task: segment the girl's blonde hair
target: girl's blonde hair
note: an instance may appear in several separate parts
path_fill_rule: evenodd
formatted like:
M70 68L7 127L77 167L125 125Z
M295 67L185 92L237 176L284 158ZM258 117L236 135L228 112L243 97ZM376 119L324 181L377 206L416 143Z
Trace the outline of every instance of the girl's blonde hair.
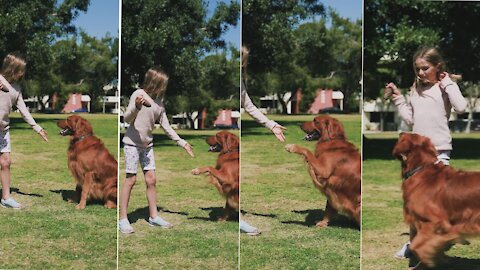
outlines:
M245 82L247 81L247 66L249 51L247 47L246 46L242 46L241 49L241 63L242 73L242 77Z
M20 74L24 75L26 67L26 62L24 58L18 54L14 53L10 53L4 58L1 70L0 69L0 74L2 74L7 81L11 82L19 78L16 77L20 77L19 74Z
M441 73L446 71L446 63L440 53L438 49L434 47L422 47L414 54L413 59L413 67L415 75L417 75L416 70L415 61L419 58L423 59L431 64L436 67L438 71L437 74L437 79L439 79L440 72ZM457 74L449 74L449 77L453 80L461 80L462 76ZM417 78L415 78L415 82L417 82Z
M165 93L169 78L167 74L157 67L153 67L148 70L145 75L144 80L143 86L143 90L153 98L161 98L164 94Z
M248 48L246 46L242 46L241 51L241 64L242 68L246 69L248 56L249 52Z

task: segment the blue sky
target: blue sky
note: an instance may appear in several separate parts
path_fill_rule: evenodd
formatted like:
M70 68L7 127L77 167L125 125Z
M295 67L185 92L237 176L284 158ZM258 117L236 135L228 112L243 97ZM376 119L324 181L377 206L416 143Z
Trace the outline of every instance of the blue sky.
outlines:
M81 13L74 22L75 25L85 30L90 35L100 38L105 36L108 31L111 36L118 37L118 21L119 17L118 10L119 0L91 0L87 13ZM346 17L352 20L360 19L362 12L362 0L323 0L321 1L326 7L330 6L339 13L341 17ZM235 27L230 29L226 32L224 37L226 41L234 44L238 49L240 41L240 23ZM208 0L208 17L212 14L218 2L230 2L230 0L219 1L215 0Z
M327 7L329 6L333 8L342 17L352 19L350 20L354 21L358 19L361 19L362 11L362 0L322 0L321 2Z
M91 36L94 36L98 38L101 38L105 36L107 32L110 32L110 36L114 37L118 37L119 25L119 0L91 0L90 5L86 13L80 13L79 15L73 23L76 27L81 28Z

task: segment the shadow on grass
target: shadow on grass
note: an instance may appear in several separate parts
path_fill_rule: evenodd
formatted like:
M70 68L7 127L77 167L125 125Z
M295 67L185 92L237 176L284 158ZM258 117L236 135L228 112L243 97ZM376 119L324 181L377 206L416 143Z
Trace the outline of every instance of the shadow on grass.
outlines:
M61 194L63 201L64 201L68 202L70 198L72 198L75 193L75 190L49 190L49 191L54 193ZM105 202L102 200L87 200L87 204L85 205L101 205L103 206ZM78 200L77 202L74 203L78 203Z
M10 118L10 126L14 129L21 129L28 130L32 129L22 118L12 117L14 118ZM42 126L42 124L47 123L54 123L56 126L57 121L62 120L61 118L50 118L36 117L35 119L36 123ZM62 119L66 119L67 115Z
M293 224L311 227L315 226L318 221L322 220L325 213L323 210L317 209L309 209L307 210L293 210L294 213L299 214L306 214L305 221L301 222L302 221L281 221L281 223L286 224ZM359 230L359 226L355 222L349 218L343 215L337 215L331 219L328 226L332 227L350 228Z
M440 270L467 270L465 269L472 270L480 270L480 259L474 259L455 257L446 256L445 259L445 263L439 264L437 267L433 268L423 268L421 269ZM416 258L411 258L413 259L409 259L409 263L408 265L409 267L413 267L417 265L418 261Z
M187 219L191 219L202 220L207 221L218 222L218 219L223 216L224 212L224 208L222 207L201 207L200 209L204 211L209 211L209 217L191 217ZM229 221L237 221L238 223L239 217L237 211L236 214L230 215L230 217L226 220Z
M363 160L374 159L393 160L392 151L398 139L386 138L368 138L367 136L363 136ZM480 159L480 153L477 148L472 146L480 144L480 139L462 138L453 138L453 144L452 159Z
M148 223L149 214L149 210L148 205L147 207L139 208L128 214L128 218L130 222L130 223L134 223L141 219L145 219ZM161 212L174 214L187 216L189 214L185 212L170 211L172 210L165 209L161 207L157 207L157 211L160 213Z
M25 193L21 191L17 188L12 188L10 189L12 193L13 192L14 192L21 195L36 197L43 197L43 195L31 193Z
M245 211L246 210L241 210L241 211L243 215L248 214L256 216L258 216L271 218L275 218L278 216L274 214L265 214L253 212Z

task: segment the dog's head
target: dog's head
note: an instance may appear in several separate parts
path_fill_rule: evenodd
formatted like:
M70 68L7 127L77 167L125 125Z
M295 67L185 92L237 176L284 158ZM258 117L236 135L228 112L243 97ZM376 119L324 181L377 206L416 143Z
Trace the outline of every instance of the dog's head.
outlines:
M435 148L431 142L429 138L417 134L409 133L401 133L397 142L392 152L393 156L400 160L404 165L408 164L417 165L415 166L421 165L425 163L434 162L437 160L437 152Z
M75 137L78 137L88 135L92 135L93 131L92 127L89 122L85 119L81 117L76 115L68 116L66 120L60 120L57 122L57 126L61 128L60 135L65 136L71 135Z
M216 134L216 135L208 137L206 141L210 146L209 151L212 152L221 152L237 150L239 149L239 140L237 136L229 132L225 131L221 131Z
M301 129L306 133L304 139L310 141L317 140L326 141L335 139L346 140L344 129L341 123L336 119L332 117L325 115L315 117L312 122L306 122L301 125Z

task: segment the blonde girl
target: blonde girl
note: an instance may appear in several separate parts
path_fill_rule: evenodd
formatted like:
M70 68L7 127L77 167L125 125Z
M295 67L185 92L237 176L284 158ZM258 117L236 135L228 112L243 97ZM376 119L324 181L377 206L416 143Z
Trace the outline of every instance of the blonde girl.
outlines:
M10 195L10 189L11 175L10 170L11 160L10 155L11 149L9 127L10 120L9 117L13 106L17 107L25 121L40 135L42 139L48 142L47 132L37 124L29 112L22 97L21 89L17 82L24 76L26 67L26 62L24 58L17 54L11 53L6 56L3 61L2 67L0 71L0 159L2 191L1 206L5 208L21 209L22 205L14 200Z
M187 142L179 137L169 124L164 105L162 101L168 82L168 77L160 68L151 68L145 73L143 89L138 89L131 95L129 104L124 116L125 121L130 124L123 139L126 169L126 176L125 183L121 191L120 205L119 228L122 233L133 233L134 231L127 218L127 209L131 191L136 181L137 166L139 162L144 174L146 185L146 194L149 210L149 217L148 221L150 225L165 228L169 228L173 225L158 216L155 184L156 185L155 165L153 147L153 137L152 133L155 123L158 121L168 137L174 141L186 151L190 156L194 156L192 148Z
M241 55L242 74L241 89L241 105L247 113L259 123L271 130L274 135L279 141L284 142L285 138L283 131L287 129L276 122L269 119L254 105L249 96L247 92L246 86L244 80L246 77L246 73L248 56L249 50L244 46L242 46ZM240 214L240 231L246 233L247 235L254 236L260 234L261 232L259 229L244 221Z
M452 148L452 139L448 123L452 108L459 114L464 112L467 106L467 102L462 95L458 86L452 79L459 79L459 75L448 74L446 71L446 64L439 52L436 48L430 47L425 47L418 50L413 57L413 66L415 77L413 85L410 90L408 102L397 87L391 81L386 87L384 96L388 98L391 94L394 103L398 110L400 116L407 124L411 126L413 132L430 138L438 153L437 159L447 165L449 165L450 155ZM405 258L409 256L408 241L395 255L396 258ZM411 229L411 237L416 233Z

